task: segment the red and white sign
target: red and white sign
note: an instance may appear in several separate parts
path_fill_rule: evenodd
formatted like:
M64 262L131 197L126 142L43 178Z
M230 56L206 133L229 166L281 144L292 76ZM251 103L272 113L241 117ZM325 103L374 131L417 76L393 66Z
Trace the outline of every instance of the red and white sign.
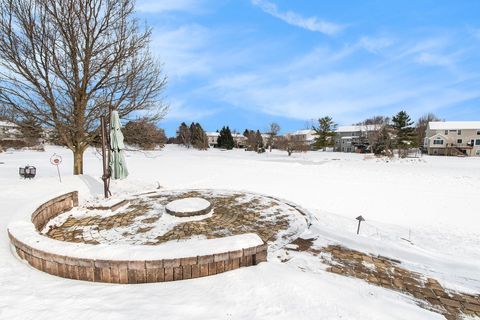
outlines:
M57 168L58 175L59 177L59 181L62 182L60 173L59 168L59 166L62 162L62 157L60 155L54 154L53 154L50 159L51 164L56 166Z
M62 161L62 157L60 155L54 154L53 154L50 159L50 161L52 165L56 165L58 166Z

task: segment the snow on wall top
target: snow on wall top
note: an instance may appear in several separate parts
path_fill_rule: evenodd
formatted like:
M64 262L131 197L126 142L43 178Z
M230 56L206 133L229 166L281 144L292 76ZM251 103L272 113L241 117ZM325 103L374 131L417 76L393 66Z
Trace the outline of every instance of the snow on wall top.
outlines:
M124 260L152 260L173 259L209 255L244 249L253 247L264 244L258 235L251 233L212 239L189 239L182 241L170 241L156 246L142 245L100 244L96 245L88 244L59 241L43 236L36 231L34 226L31 222L21 221L16 221L9 225L8 230L14 237L28 246L44 252L85 259Z
M429 122L429 128L432 130L455 130L462 129L466 130L471 129L476 129L480 130L480 121L444 121L446 122L439 121L435 121L433 122Z

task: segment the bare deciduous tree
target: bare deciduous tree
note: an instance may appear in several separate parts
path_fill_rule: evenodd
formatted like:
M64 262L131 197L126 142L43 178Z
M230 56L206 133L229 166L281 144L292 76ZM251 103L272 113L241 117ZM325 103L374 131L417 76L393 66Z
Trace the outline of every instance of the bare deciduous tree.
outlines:
M268 146L270 153L271 151L275 141L275 138L280 130L280 125L274 122L270 124L270 127L268 133Z
M310 148L309 144L304 141L300 139L295 139L294 137L290 136L281 136L277 137L276 145L279 149L287 151L289 157L294 152L306 152L311 149Z
M83 154L89 143L98 137L99 117L116 108L122 118L137 110L144 110L149 117L162 117L166 111L166 106L162 104L160 95L167 79L162 75L160 63L150 54L151 29L141 27L134 15L134 0L0 0L0 104L20 117L31 114L46 127L54 128L63 142L74 153L74 174L83 174Z
M356 125L362 126L362 131L364 131L361 138L365 142L372 148L380 143L380 141L380 140L385 140L385 133L383 129L388 127L390 123L390 118L385 116L375 116L366 119ZM385 141L382 141L381 144L385 143Z
M18 127L27 146L32 147L38 145L43 133L42 128L39 122L32 116L28 116L22 121L18 123Z
M423 146L426 133L426 130L429 122L436 121L441 121L435 114L431 113L427 113L419 118L417 121L416 125L417 143L418 146Z
M139 119L134 121L129 121L125 126L123 130L124 140L127 144L139 147L141 149L148 150L152 150L158 147L163 148L165 144L167 139L165 133L163 129L157 127L155 123L146 119Z

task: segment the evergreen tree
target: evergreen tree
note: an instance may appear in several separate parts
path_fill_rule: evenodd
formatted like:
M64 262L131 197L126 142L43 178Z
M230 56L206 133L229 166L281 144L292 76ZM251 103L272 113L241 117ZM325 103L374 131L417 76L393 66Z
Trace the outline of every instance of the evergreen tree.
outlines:
M395 135L395 145L398 149L399 157L406 157L406 150L410 147L415 146L416 136L414 127L412 127L413 122L405 111L401 111L392 118L393 127Z
M189 127L184 123L183 121L177 130L177 142L187 147L188 149L191 145L191 136Z
M264 144L263 142L263 138L259 130L257 130L255 134L255 151L259 153L265 152Z
M200 150L204 150L208 149L208 138L205 132L199 123L194 123L192 122L190 129L191 145L195 148Z
M316 137L315 139L314 146L316 150L322 149L325 151L327 147L332 147L336 144L334 138L336 134L335 129L336 131L337 125L333 121L331 117L327 116L319 119L319 123L318 127L313 126L313 131L314 129Z
M377 133L377 134L371 146L372 146L372 152L376 155L392 155L391 150L391 140L389 130L389 126L385 125L383 125Z
M230 130L228 126L226 128L225 126L220 130L220 134L218 138L217 143L219 148L224 148L228 150L234 149L233 148L235 143L232 135Z
M246 140L246 150L249 151L257 151L256 134L254 130L250 130L246 129L245 130L243 134L247 139Z

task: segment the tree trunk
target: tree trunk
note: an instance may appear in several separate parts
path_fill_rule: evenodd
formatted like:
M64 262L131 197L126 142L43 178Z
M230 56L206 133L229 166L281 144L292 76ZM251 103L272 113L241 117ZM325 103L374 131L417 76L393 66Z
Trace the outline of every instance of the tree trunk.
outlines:
M85 150L82 148L75 148L77 149L73 150L74 160L73 174L75 175L79 175L83 174L83 155Z

